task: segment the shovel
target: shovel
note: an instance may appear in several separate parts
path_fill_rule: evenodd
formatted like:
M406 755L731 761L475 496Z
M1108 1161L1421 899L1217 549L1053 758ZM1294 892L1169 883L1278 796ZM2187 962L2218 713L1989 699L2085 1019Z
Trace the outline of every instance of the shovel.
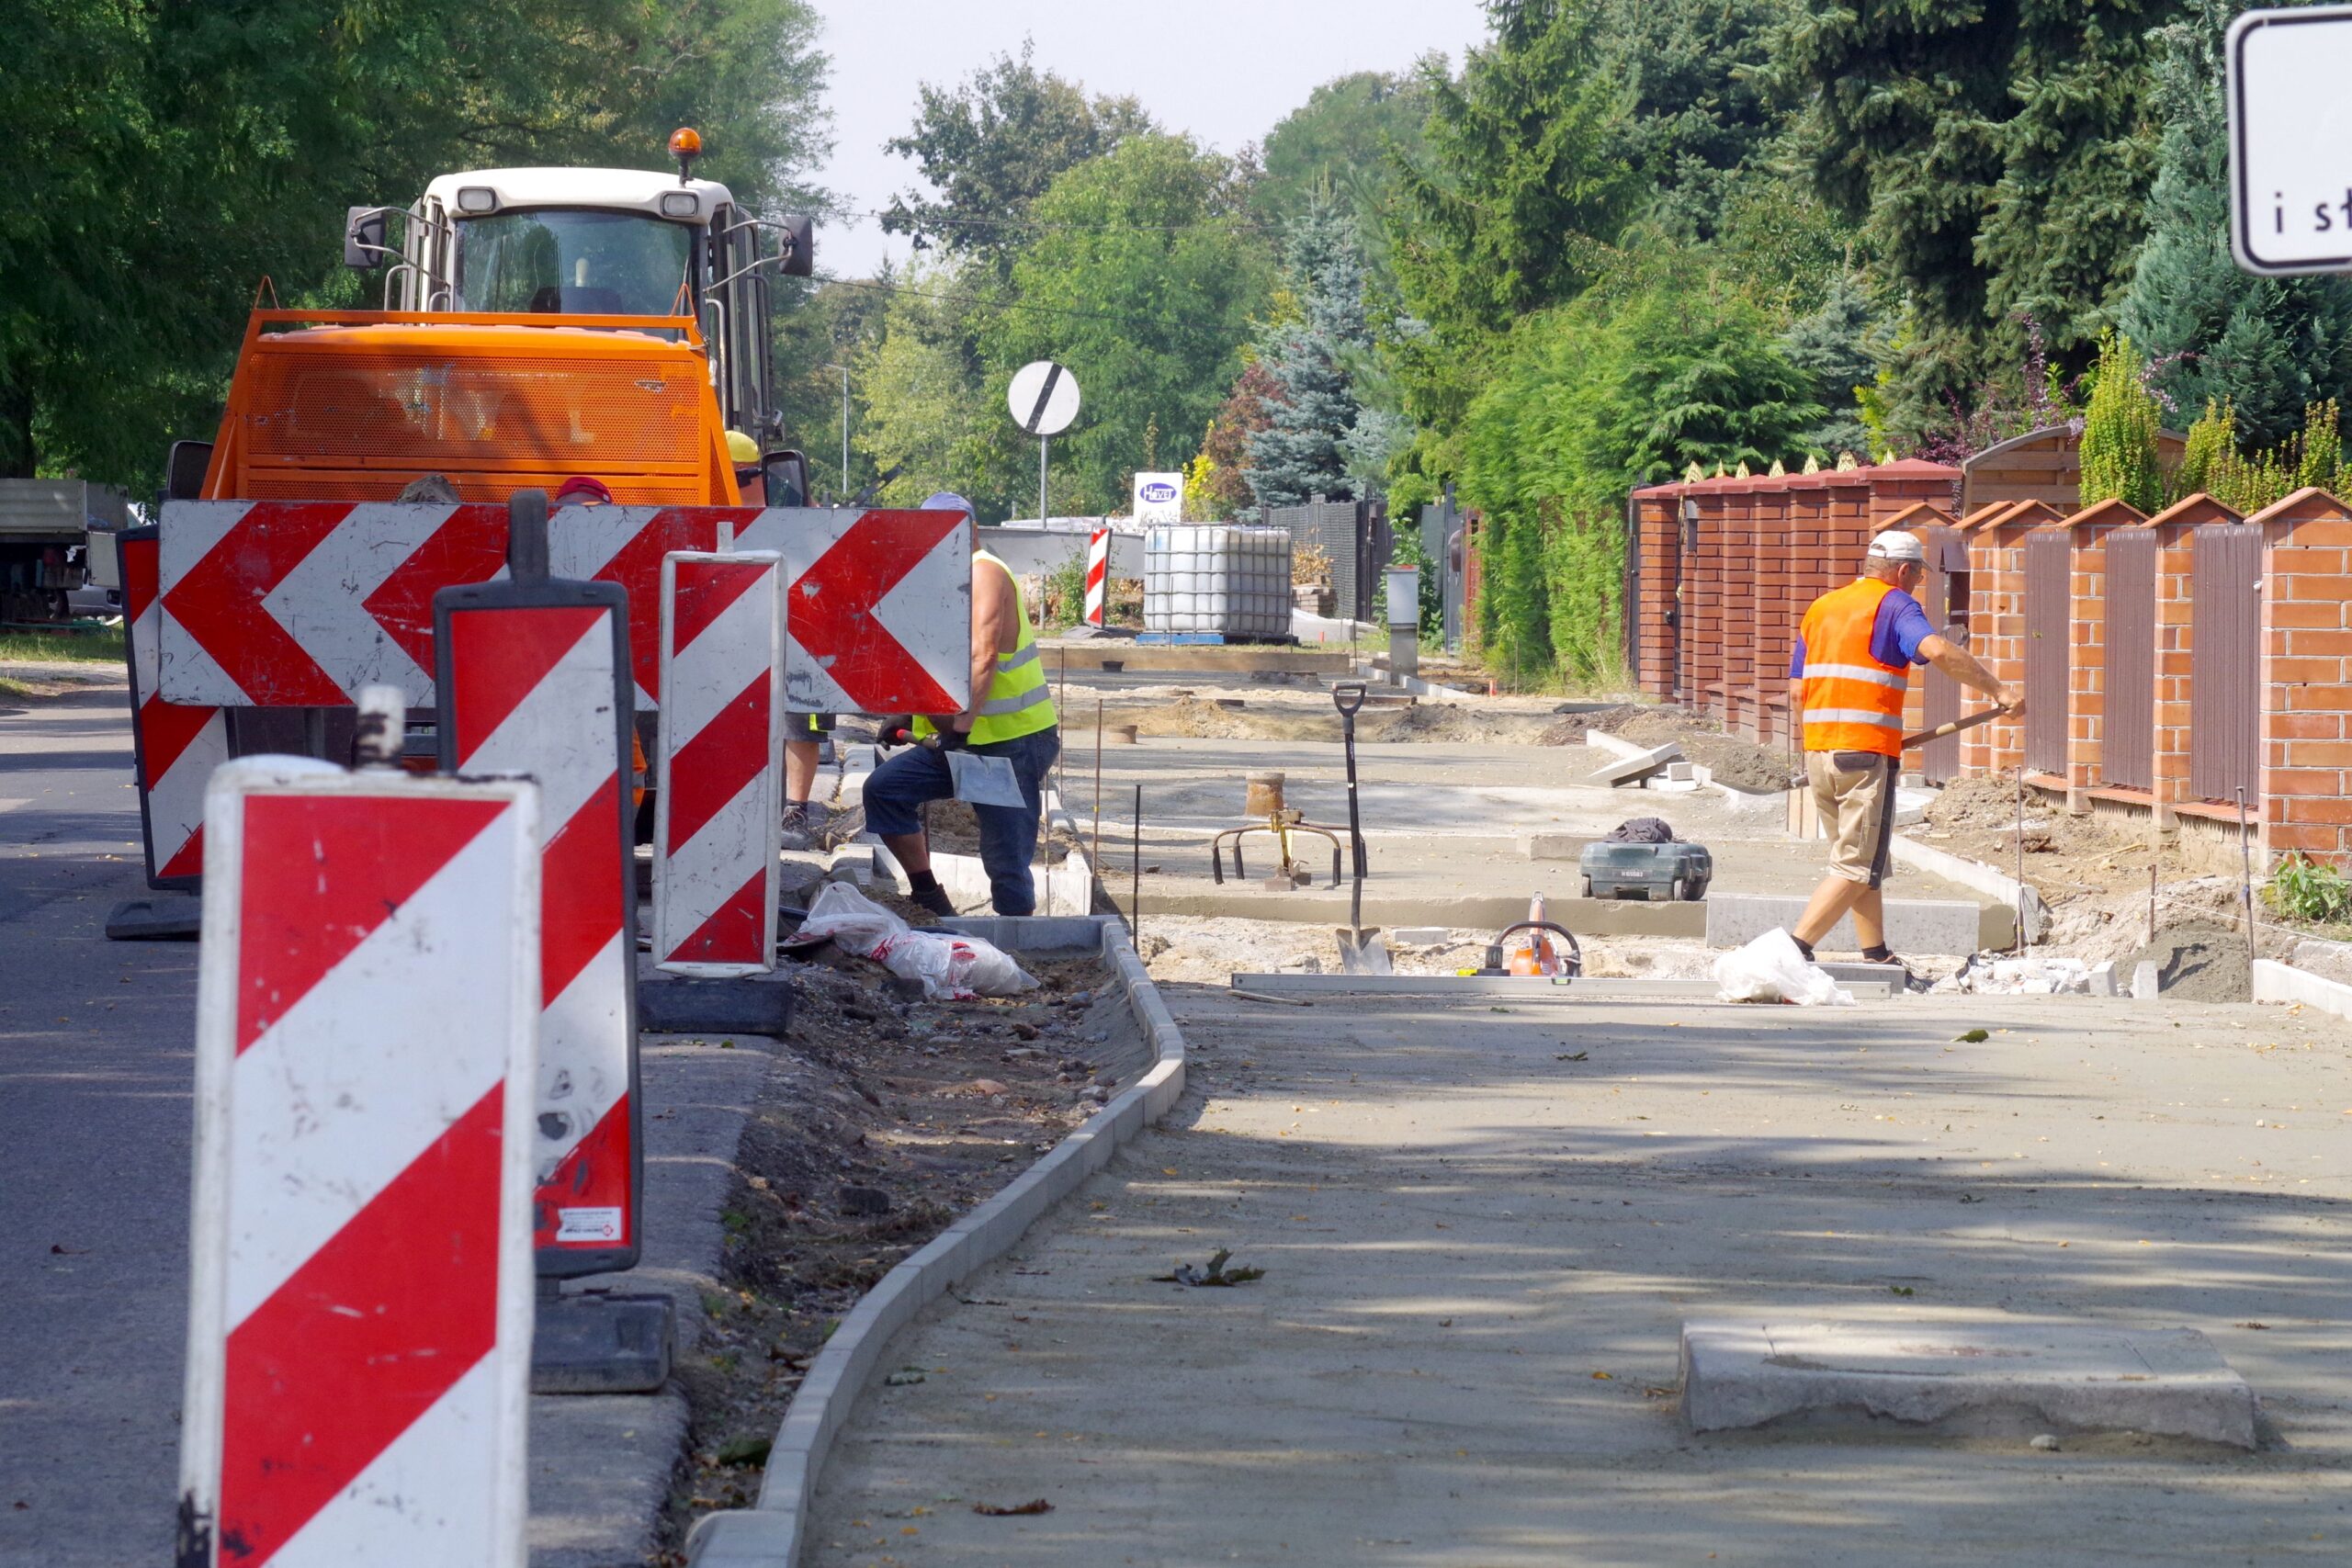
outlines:
M1344 974L1384 975L1393 972L1384 933L1377 929L1366 930L1361 923L1362 888L1366 868L1366 857L1360 822L1355 750L1355 716L1365 700L1366 689L1362 682L1350 682L1333 686L1334 702L1342 719L1352 864L1351 927L1334 931Z

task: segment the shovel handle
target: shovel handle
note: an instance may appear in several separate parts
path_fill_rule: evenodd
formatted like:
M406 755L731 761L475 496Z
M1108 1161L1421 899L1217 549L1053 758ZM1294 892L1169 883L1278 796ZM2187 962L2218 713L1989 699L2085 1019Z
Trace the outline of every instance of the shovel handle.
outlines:
M2009 714L2013 711L2000 706L1979 711L1924 731L1904 736L1900 744L1907 750L1976 727Z
M1367 688L1363 682L1341 682L1334 685L1331 690L1335 705L1340 714L1351 716L1362 708L1366 699Z

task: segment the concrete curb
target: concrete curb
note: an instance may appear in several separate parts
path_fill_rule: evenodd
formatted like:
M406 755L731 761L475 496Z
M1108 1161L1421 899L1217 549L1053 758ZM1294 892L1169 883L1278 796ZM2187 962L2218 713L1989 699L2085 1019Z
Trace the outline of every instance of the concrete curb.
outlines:
M847 1315L808 1370L776 1436L755 1508L706 1516L689 1535L685 1559L695 1568L797 1568L805 1544L809 1505L834 1441L848 1424L861 1393L882 1365L890 1341L923 1307L1012 1247L1029 1227L1109 1161L1118 1148L1165 1115L1184 1091L1186 1057L1182 1036L1116 917L1072 917L1046 921L983 916L958 924L1013 953L1074 945L1080 930L1091 931L1153 1053L1153 1067L1001 1191L978 1206L893 1269Z
M2339 1017L2352 1019L2352 987L2276 960L2256 959L2253 964L2253 999L2257 1002L2304 1004Z
M1373 659L1360 657L1353 660L1353 673L1360 678L1394 686L1428 700L1453 703L1484 700L1486 694L1430 682L1417 676L1398 675L1377 664Z
M2028 944L2040 941L2048 929L2051 918L2048 908L2035 891L1985 863L1930 847L1899 833L1891 840L1894 859L1993 897L2012 911L2022 910Z

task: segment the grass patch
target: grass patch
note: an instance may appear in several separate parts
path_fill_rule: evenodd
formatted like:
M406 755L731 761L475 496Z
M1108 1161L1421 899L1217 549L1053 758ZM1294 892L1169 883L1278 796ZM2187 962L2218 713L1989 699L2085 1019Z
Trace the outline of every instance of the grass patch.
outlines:
M0 675L0 701L10 700L28 700L36 694L31 687L21 682Z
M87 633L61 633L21 631L0 631L0 660L59 661L121 664L125 657L124 631L118 626Z

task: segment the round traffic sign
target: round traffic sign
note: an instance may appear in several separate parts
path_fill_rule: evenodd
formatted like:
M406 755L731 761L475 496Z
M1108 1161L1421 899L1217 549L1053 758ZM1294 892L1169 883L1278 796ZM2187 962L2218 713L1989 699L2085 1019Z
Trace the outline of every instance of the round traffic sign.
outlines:
M1080 390L1073 373L1051 361L1036 361L1023 367L1011 379L1007 399L1010 413L1025 434L1048 437L1065 431L1075 419L1080 408Z

